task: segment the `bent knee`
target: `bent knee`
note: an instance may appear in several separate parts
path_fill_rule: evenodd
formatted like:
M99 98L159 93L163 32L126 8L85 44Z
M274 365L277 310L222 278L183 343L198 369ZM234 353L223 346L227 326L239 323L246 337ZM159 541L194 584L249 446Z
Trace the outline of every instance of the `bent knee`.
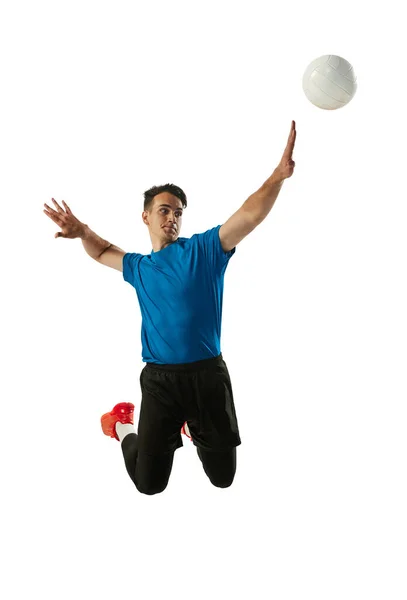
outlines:
M140 493L147 495L153 495L161 493L165 490L167 486L168 481L165 485L152 485L136 483L136 487Z
M233 476L228 478L224 478L221 480L219 480L211 479L211 483L216 487L222 488L226 488L231 486L234 480L234 474Z

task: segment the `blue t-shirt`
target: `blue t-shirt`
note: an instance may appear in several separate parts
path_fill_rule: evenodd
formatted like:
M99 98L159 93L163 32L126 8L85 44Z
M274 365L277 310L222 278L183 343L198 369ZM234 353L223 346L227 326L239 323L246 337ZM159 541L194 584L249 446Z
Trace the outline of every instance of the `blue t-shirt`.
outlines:
M143 362L159 364L178 364L194 362L215 357L221 353L220 346L224 277L227 265L236 248L227 253L223 251L219 236L220 225L203 233L194 235L190 238L179 238L173 243L160 251L145 255L134 253L126 253L123 258L123 278L135 288L142 315L142 327L141 334Z

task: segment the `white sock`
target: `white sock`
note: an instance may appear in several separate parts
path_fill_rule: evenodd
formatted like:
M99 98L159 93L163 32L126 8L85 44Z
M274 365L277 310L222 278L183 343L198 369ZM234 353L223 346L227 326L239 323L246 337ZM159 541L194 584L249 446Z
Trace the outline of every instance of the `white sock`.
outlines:
M119 438L120 442L122 442L125 437L129 434L132 433L136 433L134 426L131 424L122 424L121 422L117 421L115 426L116 432Z

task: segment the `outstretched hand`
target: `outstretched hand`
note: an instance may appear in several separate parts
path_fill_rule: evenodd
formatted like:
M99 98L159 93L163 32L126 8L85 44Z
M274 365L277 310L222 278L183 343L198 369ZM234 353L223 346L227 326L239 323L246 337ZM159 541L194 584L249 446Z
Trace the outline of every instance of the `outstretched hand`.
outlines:
M76 218L67 204L62 200L65 210L52 198L52 200L57 210L53 209L46 204L44 204L45 208L43 212L60 227L62 231L55 233L55 238L62 237L72 239L82 237L86 226Z
M296 137L296 128L295 121L292 121L291 128L286 147L283 154L282 158L279 164L275 170L273 176L277 179L282 181L292 176L294 170L295 164L294 160L292 158Z

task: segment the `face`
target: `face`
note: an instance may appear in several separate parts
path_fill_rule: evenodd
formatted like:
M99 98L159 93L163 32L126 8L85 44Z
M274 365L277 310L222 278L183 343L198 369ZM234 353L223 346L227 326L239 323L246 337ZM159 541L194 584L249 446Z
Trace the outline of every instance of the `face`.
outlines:
M180 199L168 192L164 192L155 196L153 206L151 212L143 212L143 221L149 226L150 232L154 237L158 237L163 244L168 244L175 241L179 236L182 223L183 207Z

